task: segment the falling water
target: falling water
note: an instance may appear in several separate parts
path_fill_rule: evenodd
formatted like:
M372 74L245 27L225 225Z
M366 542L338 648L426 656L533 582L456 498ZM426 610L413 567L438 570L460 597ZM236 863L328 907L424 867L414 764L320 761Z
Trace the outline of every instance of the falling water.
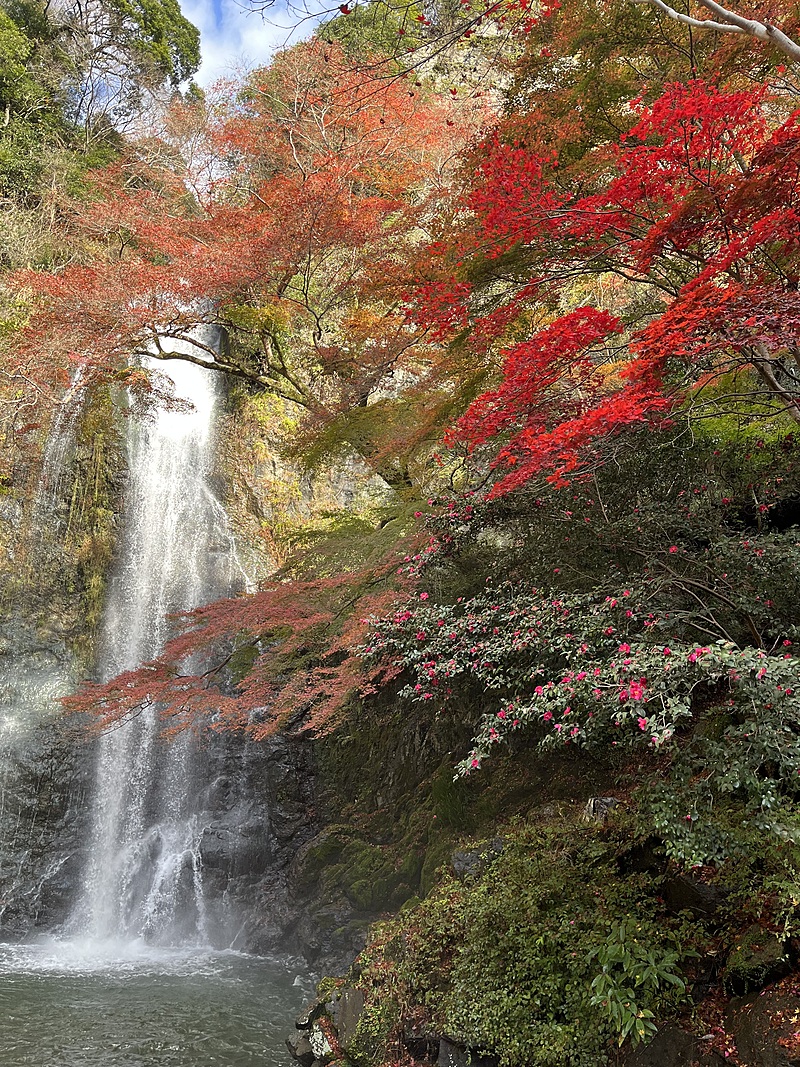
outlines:
M109 586L99 673L107 679L157 656L170 632L167 615L211 601L244 584L225 512L210 486L214 444L213 430L217 374L197 365L174 360L172 375L177 396L190 402L189 410L159 410L151 420L130 419L127 442L129 477L123 512L121 546ZM106 732L100 743L93 800L89 855L80 899L71 926L91 943L142 940L164 946L209 943L200 846L203 827L197 820L196 747L188 734L168 744L160 741L157 709L149 709L119 727Z

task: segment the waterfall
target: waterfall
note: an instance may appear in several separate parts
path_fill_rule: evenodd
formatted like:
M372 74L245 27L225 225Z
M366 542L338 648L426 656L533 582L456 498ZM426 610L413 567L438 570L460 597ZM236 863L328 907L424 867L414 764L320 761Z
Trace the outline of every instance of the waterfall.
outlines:
M193 608L229 593L245 584L224 508L211 489L217 373L177 359L170 364L176 395L190 403L179 410L159 410L150 419L128 419L126 443L129 473L121 525L121 542L109 582L98 672L106 680L158 655L170 633L168 614ZM78 903L69 926L92 943L139 940L162 946L205 944L210 940L200 847L204 826L200 823L198 745L189 733L167 743L161 739L157 709L151 709L106 732L100 741L91 810L89 852Z

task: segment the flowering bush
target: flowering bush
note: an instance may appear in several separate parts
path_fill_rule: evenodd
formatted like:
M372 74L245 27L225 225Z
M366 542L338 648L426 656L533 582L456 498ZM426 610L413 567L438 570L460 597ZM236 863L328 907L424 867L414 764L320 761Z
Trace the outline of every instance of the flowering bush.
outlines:
M542 746L625 746L668 755L677 776L692 780L691 767L702 767L705 796L727 795L741 799L752 816L771 826L781 799L800 793L800 663L789 635L771 649L737 645L721 638L705 645L687 639L671 617L660 617L648 609L647 585L622 589L618 596L547 596L506 583L452 604L432 604L426 594L388 619L375 621L361 654L369 660L387 658L410 674L402 696L444 707L477 683L485 706L470 753L457 770L462 775L477 769L499 743L525 728L535 728ZM663 819L662 827L675 857L692 862L708 858L695 825L704 819L704 803L696 796ZM699 720L717 718L718 731L696 731Z

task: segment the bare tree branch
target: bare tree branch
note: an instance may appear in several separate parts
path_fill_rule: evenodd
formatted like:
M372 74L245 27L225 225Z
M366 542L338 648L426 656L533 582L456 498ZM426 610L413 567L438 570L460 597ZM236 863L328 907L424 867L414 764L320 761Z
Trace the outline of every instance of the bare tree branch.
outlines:
M636 3L649 3L669 17L690 27L717 32L737 33L748 35L774 47L795 62L800 62L800 45L776 27L768 23L746 18L712 0L697 0L698 4L711 13L717 21L710 19L699 19L677 10L664 0L632 0Z

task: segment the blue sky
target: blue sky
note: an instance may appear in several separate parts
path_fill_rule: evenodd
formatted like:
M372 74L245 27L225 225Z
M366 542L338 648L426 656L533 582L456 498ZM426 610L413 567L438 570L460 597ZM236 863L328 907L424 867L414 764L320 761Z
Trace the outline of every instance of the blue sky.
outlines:
M180 0L183 13L200 29L203 61L196 77L197 82L205 88L221 77L234 76L246 69L265 64L274 50L284 44L299 39L313 28L307 23L290 37L293 21L286 10L283 0L279 0L267 13L266 19L257 12L250 10L246 0Z

